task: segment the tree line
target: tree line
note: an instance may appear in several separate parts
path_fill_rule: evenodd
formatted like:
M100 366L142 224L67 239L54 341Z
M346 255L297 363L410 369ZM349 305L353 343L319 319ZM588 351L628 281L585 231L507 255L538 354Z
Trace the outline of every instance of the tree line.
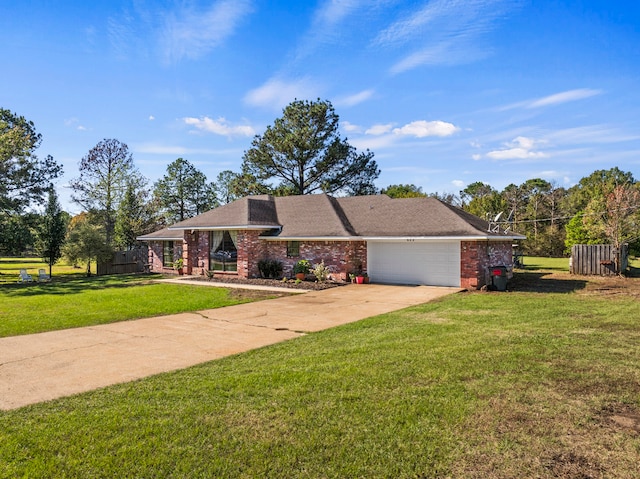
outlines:
M51 265L64 255L72 263L86 263L89 273L91 261L110 256L114 250L132 248L137 244L136 237L189 218L247 195L268 194L279 196L323 192L336 195L386 194L392 197L434 196L511 231L526 235L524 250L528 254L560 256L574 243L638 243L639 186L631 174L618 169L598 170L567 190L543 179L526 180L522 185L512 184L500 191L485 183L475 181L457 194L425 193L416 185L391 185L380 190L373 185L380 173L371 151L359 152L338 134L339 118L329 101L295 101L283 109L283 115L253 140L251 146L244 154L241 171L222 170L212 182L187 159L178 158L169 164L163 177L152 184L137 169L127 145L116 139L103 139L78 162L78 176L70 181L72 199L84 212L72 218L60 208L53 181L62 175L62 167L49 155L42 161L34 154L42 140L32 123L8 110L0 109L0 254L13 255L36 252Z
M625 172L616 167L606 170L596 170L573 186L566 188L540 178L530 179L519 185L510 184L500 191L485 182L474 182L456 194L424 193L421 188L411 184L392 185L380 191L394 198L405 197L432 196L487 220L492 226L527 236L522 243L523 253L532 255L561 257L567 255L574 244L611 244L618 248L625 243L629 244L634 254L640 254L640 185L630 172Z

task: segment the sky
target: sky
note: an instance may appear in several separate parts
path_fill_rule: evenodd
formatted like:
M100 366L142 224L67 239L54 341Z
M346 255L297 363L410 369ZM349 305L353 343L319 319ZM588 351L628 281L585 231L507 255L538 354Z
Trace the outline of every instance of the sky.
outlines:
M32 121L43 139L38 156L52 155L65 169L56 185L63 207L73 213L81 210L70 201L69 180L79 176L78 163L101 139L114 138L127 144L137 167L151 185L165 174L167 165L179 157L189 161L213 181L222 170L240 171L243 156L255 135L261 134L292 100L330 100L339 116L341 135L360 151L371 150L381 171L375 185L414 184L427 193L457 193L473 182L482 181L498 189L538 177L568 188L595 170L617 167L640 179L640 3L635 0L572 1L530 0L321 0L315 1L213 0L0 1L0 106Z

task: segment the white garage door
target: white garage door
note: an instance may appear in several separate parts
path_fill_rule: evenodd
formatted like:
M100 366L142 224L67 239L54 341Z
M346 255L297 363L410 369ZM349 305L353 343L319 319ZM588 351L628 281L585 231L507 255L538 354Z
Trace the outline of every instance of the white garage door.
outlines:
M368 251L368 273L372 282L403 284L417 284L443 286L460 286L460 241L426 242L413 241L383 242L369 241L367 245Z

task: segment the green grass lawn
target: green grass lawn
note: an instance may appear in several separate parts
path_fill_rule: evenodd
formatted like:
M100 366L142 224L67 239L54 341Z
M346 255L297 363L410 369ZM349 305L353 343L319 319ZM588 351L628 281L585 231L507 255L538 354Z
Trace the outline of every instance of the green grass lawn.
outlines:
M26 269L28 274L32 275L35 281L37 278L39 269L44 269L48 275L50 267L39 258L0 257L0 285L5 284L13 284L18 281L20 269ZM77 277L82 277L86 275L86 268L76 268L63 262L53 265L52 272L54 281ZM92 270L95 274L95 263Z
M436 302L369 319L179 371L0 414L0 477L59 478L99 477L368 478L640 478L640 434L633 421L640 418L640 301L625 296L603 297L572 290L567 293L460 293Z
M523 259L524 270L562 271L569 272L569 258L555 258L541 257L525 256Z
M533 271L546 271L569 272L569 258L555 258L543 257L525 256L523 259L524 270ZM640 277L640 259L630 256L629 259L629 271L625 274L635 277Z
M248 301L232 293L227 289L204 286L195 286L172 284L148 284L139 276L114 276L38 285L21 285L0 287L0 337L25 334L121 321L131 319L221 307Z
M36 275L39 268L47 266L36 258L0 258L0 337L18 335L115 322L137 318L214 308L270 297L266 294L243 295L226 289L213 287L155 283L150 280L163 278L159 275L116 275L86 278L85 273L66 265L54 266L53 281L44 283L15 283L20 268L25 268L32 274Z

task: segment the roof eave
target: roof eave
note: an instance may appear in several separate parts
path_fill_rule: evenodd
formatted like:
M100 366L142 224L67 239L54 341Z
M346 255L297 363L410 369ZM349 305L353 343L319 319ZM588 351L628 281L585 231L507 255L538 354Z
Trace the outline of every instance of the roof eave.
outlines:
M413 240L428 241L513 241L527 238L521 235L508 235L500 236L478 235L476 236L262 236L259 238L269 241L409 241Z
M452 241L452 240L459 241L503 241L507 240L512 241L520 239L526 239L526 236L516 235L506 235L502 236L488 235L471 235L467 236L459 235L454 235L448 236L445 235L441 236L364 236L359 238L369 241L408 241L412 240L431 241L441 241L445 240Z
M151 237L139 236L141 237L136 237L136 240L139 241L180 241L184 239L181 237L161 237L163 236L155 237Z
M290 235L286 236L260 236L260 238L269 241L363 241L364 238L357 236L299 236Z
M191 226L169 227L168 230L190 230L194 231L196 230L203 231L226 230L265 230L278 229L282 227L279 225L226 225L224 226Z

